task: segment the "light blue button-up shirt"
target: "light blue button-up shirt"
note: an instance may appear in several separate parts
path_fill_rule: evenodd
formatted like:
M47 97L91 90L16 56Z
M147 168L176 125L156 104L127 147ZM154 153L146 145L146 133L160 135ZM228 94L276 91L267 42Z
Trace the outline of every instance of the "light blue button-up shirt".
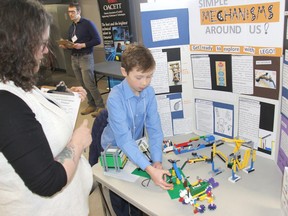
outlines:
M108 115L108 124L102 133L101 144L104 150L109 144L117 145L132 162L144 170L150 165L150 163L144 154L139 149L136 140L143 137L143 131L145 125L148 137L149 148L151 155L152 162L162 162L162 150L163 134L159 115L157 109L157 103L154 90L150 85L139 94L139 97L134 94L125 78L119 85L113 87L108 97L107 103Z

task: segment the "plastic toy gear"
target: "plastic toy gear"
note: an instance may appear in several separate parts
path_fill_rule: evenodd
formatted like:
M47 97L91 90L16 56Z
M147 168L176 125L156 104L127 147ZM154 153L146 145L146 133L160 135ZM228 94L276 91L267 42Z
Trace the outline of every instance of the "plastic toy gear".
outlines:
M200 213L204 213L206 209L205 205L200 205L198 208L198 212Z
M209 210L214 210L218 207L214 204L209 204L208 207Z

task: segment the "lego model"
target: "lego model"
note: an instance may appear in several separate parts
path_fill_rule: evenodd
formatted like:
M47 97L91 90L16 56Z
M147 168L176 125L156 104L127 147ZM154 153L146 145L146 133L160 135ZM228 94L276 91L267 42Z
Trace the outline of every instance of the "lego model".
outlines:
M169 159L168 161L172 164L171 173L171 177L170 182L174 182L172 180L174 177L176 180L176 184L180 185L178 184L180 184L182 180L182 176L178 167L176 163L180 160L175 160Z
M152 162L152 160L150 156L150 154L148 142L146 138L147 137L144 137L136 141L138 144L138 148L140 149L150 162Z
M121 149L120 150L117 146L113 146L109 145L102 153L101 151L100 161L101 165L106 172L110 169L108 168L113 168L117 171L120 171L120 169L123 169L126 164L128 160L128 157L123 153Z
M193 158L187 159L184 163L181 168L182 171L188 162L188 164L191 164L199 162L209 162L212 160L206 156L199 155L198 153L194 152L192 154Z
M182 202L182 204L189 204L193 206L194 208L194 214L198 213L204 213L206 209L205 205L201 204L201 205L196 201L200 201L207 200L208 204L208 209L211 210L215 210L217 206L214 203L214 196L212 192L212 189L219 186L219 183L217 182L212 178L211 177L208 181L198 178L196 182L192 183L193 184L188 183L187 179L186 178L187 183L184 183L185 187L185 189L179 191L179 202Z
M119 172L120 170L124 168L128 160L128 158L119 147L110 145L106 147L106 148L102 153L101 151L100 161L101 165L106 173L109 169L110 168L112 168ZM144 137L136 141L138 145L138 147L149 160L150 161L152 161L150 155L149 146L146 138Z
M170 140L168 141L163 141L164 146L163 147L163 152L167 153L172 151L173 150L176 155L192 151L194 151L207 147L212 146L213 142L215 141L215 137L212 135L207 135L203 136L198 136L190 139L189 141L177 144L173 144Z
M177 163L180 160L176 160L168 159L172 166L169 170L172 175L167 177L166 181L173 184L173 188L167 191L171 199L178 199L181 203L186 204L191 204L194 208L194 213L198 212L203 213L206 209L205 205L201 204L200 206L199 202L206 200L208 203L208 210L212 210L216 209L216 205L214 203L214 196L211 190L219 186L219 183L212 178L208 180L209 181L198 178L197 177L197 181L191 184L188 180L189 177L186 177L181 168L177 167ZM141 176L145 178L142 183L142 186L147 187L149 183L146 185L143 184L144 181L150 180L150 176L144 171L139 169L137 169L132 173Z
M202 162L211 163L212 167L212 172L209 173L213 175L211 176L215 176L225 171L219 168L216 169L215 167L214 160L213 151L211 151L211 158L209 158L206 156L199 155L198 153L194 152L192 154L193 158L187 159L182 166L181 169L185 169L184 168L188 162L188 164L193 164L198 162ZM228 159L222 152L218 151L215 150L214 153L218 155L225 163ZM224 142L222 141L217 141L212 144L212 147L213 145L215 149L215 146L219 146L224 144Z
M212 166L212 171L210 173L213 175L211 176L215 176L223 172L225 170L220 168L215 168L215 165L214 160L215 156L218 156L226 165L227 167L227 163L228 159L227 156L217 149L217 147L218 147L224 144L224 143L221 139L219 142L219 140L215 142L214 142L212 146L211 155L210 161Z
M223 138L222 141L235 143L235 146L233 151L228 157L216 148L225 143L222 142L218 143L216 142L213 144L212 149L211 156L212 170L214 173L218 173L222 172L221 170L217 169L214 168L214 157L217 156L224 162L225 162L226 166L231 169L232 173L231 177L229 177L229 181L233 182L234 183L241 179L242 178L235 173L242 169L244 172L249 173L255 170L254 167L254 163L256 159L256 151L253 147L253 142L248 142L244 140L238 139L233 139ZM241 157L240 148L244 143L247 148L249 149L245 150L243 158ZM249 160L250 158L250 166L248 166Z
M200 201L207 200L209 204L207 209L212 210L216 209L216 205L214 203L214 196L211 190L219 185L212 177L208 181L198 178L197 182L191 184L188 180L189 177L186 177L182 171L177 165L178 160L173 160L169 159L168 161L172 164L172 168L170 168L171 176L168 180L169 182L174 184L174 188L168 192L171 198L179 198L179 201L185 204L191 204L194 208L194 213L199 213L197 212L203 213L206 209L205 205L201 205L197 202ZM201 158L199 157L199 163ZM177 193L177 195L174 194Z
M166 153L173 152L174 146L172 141L170 140L163 140L163 153Z

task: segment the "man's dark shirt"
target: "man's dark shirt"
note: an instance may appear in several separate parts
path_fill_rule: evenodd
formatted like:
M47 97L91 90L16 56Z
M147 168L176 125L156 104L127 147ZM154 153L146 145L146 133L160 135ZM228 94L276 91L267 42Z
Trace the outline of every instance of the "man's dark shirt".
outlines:
M79 49L72 49L72 54L77 53L83 53L87 54L93 52L93 47L100 44L101 43L101 39L97 29L93 22L84 18L81 18L77 24L73 22L69 28L68 33L68 40L72 41L72 37L75 35L77 36L77 40L73 42L76 43L85 43L87 47L77 50Z

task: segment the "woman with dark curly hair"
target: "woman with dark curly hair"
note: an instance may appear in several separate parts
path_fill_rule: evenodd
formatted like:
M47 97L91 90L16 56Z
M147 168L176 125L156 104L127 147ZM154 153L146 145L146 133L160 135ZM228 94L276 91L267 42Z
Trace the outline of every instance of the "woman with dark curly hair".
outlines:
M91 168L87 161L82 155L83 150L91 144L91 132L88 126L88 121L84 120L81 126L73 132L73 124L69 117L52 98L48 98L35 86L40 65L44 55L48 53L48 44L50 29L51 17L37 0L0 0L0 7L0 127L0 215L76 215L88 215L89 210L88 203L88 198L92 185L92 173ZM81 99L85 99L86 93L82 87L74 87L70 89L79 93Z

